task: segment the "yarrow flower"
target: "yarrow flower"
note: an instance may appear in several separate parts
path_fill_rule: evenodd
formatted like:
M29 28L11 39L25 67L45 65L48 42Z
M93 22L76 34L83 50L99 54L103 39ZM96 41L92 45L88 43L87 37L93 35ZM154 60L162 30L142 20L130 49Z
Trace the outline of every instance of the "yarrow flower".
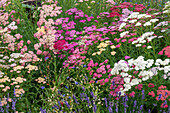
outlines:
M59 40L56 42L55 43L53 47L56 49L60 50L64 49L64 46L67 42L64 40Z

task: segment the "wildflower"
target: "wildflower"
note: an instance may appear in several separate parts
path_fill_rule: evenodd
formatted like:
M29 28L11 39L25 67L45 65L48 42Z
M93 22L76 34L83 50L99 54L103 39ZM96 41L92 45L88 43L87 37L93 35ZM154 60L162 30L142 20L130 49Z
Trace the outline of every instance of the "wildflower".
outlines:
M147 22L143 25L146 26L150 26L152 24L149 22Z
M129 59L131 57L129 56L125 56L125 59Z
M53 106L58 109L60 108L56 105Z
M96 113L97 109L97 107L94 103L93 105L93 109L94 113Z
M77 103L75 104L79 104L77 101L76 97L74 96L76 95L73 95L74 101Z
M150 94L153 98L155 95L156 94L152 91L148 93L149 96Z
M110 105L109 107L108 110L109 108L109 113L113 113L113 111Z
M64 49L64 46L67 42L64 40L59 40L56 42L55 43L53 47L56 49L60 50Z
M133 90L129 95L129 96L134 97L135 93Z
M137 103L137 101L135 99L133 107L136 107Z
M158 19L152 19L149 21L154 23L160 20Z
M42 51L38 49L36 54L39 55L43 52Z
M117 48L113 45L109 47L112 49Z
M104 98L106 107L108 107L107 102L107 98L106 97Z
M153 88L155 85L151 83L150 84L149 82L148 87Z
M42 85L41 89L45 89L44 85L43 87Z
M147 49L153 48L152 47L152 46L148 46Z
M76 85L78 85L78 82L75 82Z

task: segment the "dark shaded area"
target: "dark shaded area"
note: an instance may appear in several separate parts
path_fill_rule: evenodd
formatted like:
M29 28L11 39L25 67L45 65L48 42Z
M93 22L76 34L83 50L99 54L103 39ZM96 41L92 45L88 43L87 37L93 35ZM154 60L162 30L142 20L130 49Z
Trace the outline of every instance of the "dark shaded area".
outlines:
M41 1L43 0L27 0L20 3L30 5L32 5L36 7L37 6L41 6Z
M28 19L30 19L34 25L35 21L34 23L35 19L33 18L33 14L36 9L37 11L37 8L43 6L41 4L42 0L27 0L20 3L27 5L34 7L33 8L25 7L26 11L28 14Z

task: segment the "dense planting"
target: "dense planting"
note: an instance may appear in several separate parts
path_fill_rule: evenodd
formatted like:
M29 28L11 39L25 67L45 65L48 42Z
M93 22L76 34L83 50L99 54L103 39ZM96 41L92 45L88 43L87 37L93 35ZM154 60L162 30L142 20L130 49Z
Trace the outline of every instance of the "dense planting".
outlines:
M17 0L1 0L0 3L0 112L5 113L19 112L34 113L38 112L45 113L60 112L71 113L86 113L166 113L170 113L170 33L170 2L156 1L158 2L151 1L149 2L131 1L93 0L51 0L39 1L37 6L35 1L33 6Z

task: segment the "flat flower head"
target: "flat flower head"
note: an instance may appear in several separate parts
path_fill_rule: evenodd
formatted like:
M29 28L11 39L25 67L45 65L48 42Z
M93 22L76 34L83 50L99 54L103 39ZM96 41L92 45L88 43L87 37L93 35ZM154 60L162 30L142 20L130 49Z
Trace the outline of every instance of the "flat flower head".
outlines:
M129 56L125 56L125 59L129 59L131 57Z
M60 50L64 49L64 46L67 42L64 40L59 40L56 42L55 43L53 47L56 49Z
M110 53L112 54L110 55L114 55L113 56L117 53L114 51Z
M155 97L155 93L152 91L147 94L150 95L153 97Z
M117 48L113 45L109 47L112 49Z
M162 50L165 50L165 55L168 57L170 57L170 46L168 46Z
M151 83L150 84L149 82L148 87L153 88L155 85Z

